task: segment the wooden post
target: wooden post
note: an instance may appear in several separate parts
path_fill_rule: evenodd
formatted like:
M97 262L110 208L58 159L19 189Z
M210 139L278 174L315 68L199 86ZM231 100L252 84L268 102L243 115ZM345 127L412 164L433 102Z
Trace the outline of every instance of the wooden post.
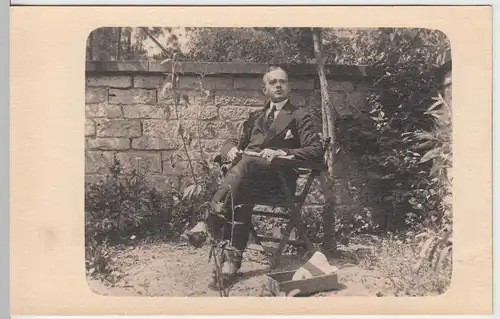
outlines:
M334 233L335 222L334 201L334 167L336 153L335 148L335 113L330 102L328 90L328 85L324 69L324 62L322 38L322 30L319 28L312 28L315 57L316 61L321 93L323 125L323 135L325 139L329 137L330 141L326 151L326 159L328 166L328 172L320 176L321 185L326 201L325 212L323 215L323 228L324 234L323 245L326 251L336 251L336 243Z

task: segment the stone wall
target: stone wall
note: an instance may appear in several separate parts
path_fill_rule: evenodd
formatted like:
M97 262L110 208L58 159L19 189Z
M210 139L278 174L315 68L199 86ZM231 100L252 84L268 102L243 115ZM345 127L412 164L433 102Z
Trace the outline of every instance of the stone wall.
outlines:
M267 66L258 64L222 63L182 63L179 84L185 94L177 110L172 98L161 93L172 65L155 62L87 62L85 96L86 182L95 182L105 177L114 155L128 168L147 169L149 177L159 189L166 190L172 182L179 182L184 185L191 183L190 168L178 134L178 125L181 118L187 142L189 142L188 155L192 159L196 176L201 176L199 160L203 157L210 160L218 153L225 140L236 135L238 122L242 121L250 111L259 109L265 101L260 89L261 78ZM354 115L367 109L365 95L371 88L372 80L378 76L377 70L364 67L326 66L326 71L331 101L340 118ZM366 172L359 169L357 157L342 151L338 154L335 166L335 207L337 216L354 213L377 197L377 189L370 189ZM315 65L299 65L288 68L292 90L291 101L299 106L308 108L320 124L321 99ZM307 201L306 214L319 214L324 200L316 184ZM441 68L445 100L451 102L451 64Z
M167 78L166 72L171 71L171 65L154 62L87 62L85 97L86 120L85 124L86 152L85 174L87 182L95 182L105 177L114 155L128 168L147 168L150 177L160 189L166 189L171 181L178 180L190 183L190 170L185 152L181 150L182 144L177 132L180 117L188 139L193 138L187 153L194 162L194 168L198 175L201 167L197 161L201 158L198 136L205 158L211 159L218 153L226 138L235 136L236 124L247 116L250 111L262 107L265 100L260 90L261 77L267 65L256 64L210 63L183 63L179 85L185 93L187 102L183 99L176 113L173 99L162 95L161 90ZM369 90L374 71L363 67L338 67L328 66L327 71L331 100L340 116L345 116L366 108L365 93ZM300 65L288 69L292 88L291 101L299 106L309 108L319 121L321 100L315 65ZM345 187L348 183L345 172L339 176L337 198L338 205L353 200ZM307 199L310 204L320 204L323 200L318 192ZM342 169L352 169L353 163L345 162ZM350 179L359 172L355 169L348 174ZM199 74L206 74L201 81Z

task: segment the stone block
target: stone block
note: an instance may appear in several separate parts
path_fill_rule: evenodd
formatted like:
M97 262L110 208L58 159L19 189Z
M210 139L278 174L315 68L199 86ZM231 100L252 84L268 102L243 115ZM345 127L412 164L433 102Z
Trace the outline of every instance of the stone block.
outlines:
M85 174L109 174L109 168L113 162L113 152L109 151L85 151Z
M256 90L260 91L262 84L262 76L256 77L239 77L234 79L233 88L237 90ZM314 90L314 79L300 78L289 78L289 85L292 91Z
M348 93L348 104L356 109L360 110L361 111L367 111L369 110L369 106L366 97L366 91L352 91Z
M190 165L188 161L177 160L173 162L167 161L163 161L163 174L173 176L192 176L192 171ZM202 165L196 161L192 161L191 164L196 177L199 179L202 173Z
M227 138L237 133L230 131L230 123L226 124L220 121L205 121L183 120L182 125L186 139L189 135L192 139L192 144L196 143L199 134L202 139L210 138ZM149 120L143 120L143 135L146 136L166 138L165 137L177 138L178 134L178 121L174 120L157 120L151 119Z
M107 90L106 88L102 88L90 87L91 88L86 87L85 90L85 103L88 104L104 103L107 99Z
M250 112L253 108L242 106L223 106L219 108L219 114L222 120L235 121L244 120L248 118Z
M262 77L235 77L234 80L233 85L233 89L240 90L260 90L263 82L262 81Z
M200 134L201 132L201 138L208 139L214 139L212 138L220 139L224 139L229 138L236 137L237 132L234 127L232 127L228 124L221 121L214 121L210 122L205 122L201 123Z
M109 119L96 119L97 133L97 137L137 137L141 136L141 124L139 120Z
M161 153L157 152L126 151L128 152L121 152L117 154L117 158L123 166L125 171L129 171L133 169L140 169L141 172L145 172L146 168L148 173L161 173Z
M290 98L290 102L297 106L302 107L308 106L308 94L306 93L294 91L294 92L291 93Z
M329 94L331 102L338 114L341 118L344 117L352 115L353 113L347 101L347 92L330 92Z
M186 120L213 120L217 119L219 115L217 107L208 105L204 106L196 105L192 105L186 107L178 108L178 114L181 119ZM177 119L176 115L175 110L171 110L173 118Z
M86 85L89 87L100 87L121 88L128 88L132 87L132 76L88 76L86 80Z
M233 86L233 79L228 77L212 77L208 76L203 78L199 77L191 76L181 76L179 80L179 87L184 90L201 90L199 89L208 90L230 90Z
M122 105L123 112L124 118L139 119L169 119L172 115L172 110L168 106L162 105Z
M263 106L266 100L265 96L260 91L256 90L249 91L215 91L215 106L224 106L228 105L239 106Z
M102 118L100 117L109 118L118 118L122 117L122 110L120 106L118 105L111 105L100 103L102 104L89 104L85 105L85 109L86 117L89 118Z
M176 132L178 123L176 120L152 119L142 120L143 132L145 136L158 137L173 137L178 136Z
M289 79L290 88L294 91L310 91L315 89L315 83L314 79L303 78L301 79L291 79L293 78Z
M130 138L117 138L99 137L97 138L88 138L86 146L88 150L126 150L130 148Z
M212 162L215 157L218 153L212 152L208 152L205 150L203 150L203 154L201 154L200 150L195 147L190 147L188 150L188 155L182 147L177 148L179 149L173 150L162 151L161 156L162 154L162 161L168 161L172 162L179 161L187 161L189 155L189 159L193 161L200 161L204 159L209 162Z
M216 153L218 154L221 150L224 144L226 143L227 139L216 138L214 139L201 139L201 146L204 151L208 153ZM193 143L191 147L193 148L191 149L199 149L199 141L196 139Z
M159 150L174 149L178 148L180 143L180 139L174 137L173 135L171 138L163 137L143 136L141 137L132 139L132 145L131 143L133 149L142 150Z
M353 82L353 90L356 91L362 91L367 92L372 90L373 88L373 84L369 81L365 80L361 80L359 81Z
M352 91L353 89L353 83L349 81L329 80L328 83L328 90L333 91Z
M85 125L85 136L95 136L96 132L96 129L94 121L87 119L86 118Z
M330 102L337 112L340 117L349 116L353 114L353 110L351 110L349 104L347 100L347 92L334 91L329 93ZM309 101L308 106L310 110L310 114L314 116L313 117L319 124L321 120L321 108L322 104L321 95L319 90L309 95Z
M210 105L214 105L215 90L205 90L203 94L201 91L189 90L183 90L182 93L177 91L177 94L182 94L179 100L178 107L188 107L194 105L201 105L205 106ZM158 103L173 106L176 104L174 92L172 91L166 92L164 95L160 90L160 94L158 96Z
M160 89L163 85L165 82L166 77L164 76L148 75L144 76L135 76L134 79L134 87L138 88L153 89Z
M156 104L157 100L157 91L148 89L109 89L108 96L109 94L109 104L126 104L128 105L133 104Z

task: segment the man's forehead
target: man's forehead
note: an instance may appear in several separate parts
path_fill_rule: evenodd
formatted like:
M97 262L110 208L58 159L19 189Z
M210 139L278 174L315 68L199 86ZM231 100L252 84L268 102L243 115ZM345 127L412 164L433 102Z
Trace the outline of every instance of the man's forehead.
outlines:
M276 69L269 72L264 75L264 79L270 80L277 79L286 79L288 78L287 74L284 70L280 69Z

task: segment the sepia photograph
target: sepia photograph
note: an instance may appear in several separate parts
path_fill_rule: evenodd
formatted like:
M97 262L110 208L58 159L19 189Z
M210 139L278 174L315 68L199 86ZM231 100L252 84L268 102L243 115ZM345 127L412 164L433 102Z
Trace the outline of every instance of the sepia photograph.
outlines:
M347 296L397 297L442 295L450 288L453 266L452 151L452 66L450 41L441 30L424 28L211 27L135 27L120 26L96 28L88 35L85 56L85 119L85 194L84 199L85 245L85 270L89 290L101 296L168 297L324 297Z

